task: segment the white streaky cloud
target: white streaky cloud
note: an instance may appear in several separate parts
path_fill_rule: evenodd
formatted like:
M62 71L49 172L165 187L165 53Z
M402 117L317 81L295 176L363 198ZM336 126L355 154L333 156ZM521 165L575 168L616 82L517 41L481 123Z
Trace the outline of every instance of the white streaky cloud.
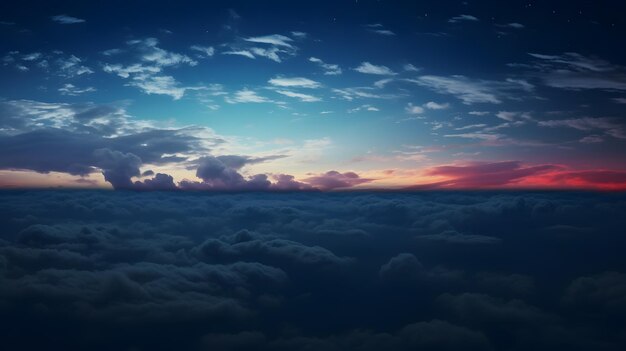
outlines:
M388 78L386 79L382 79L375 82L374 81L374 86L381 89L383 88L389 83L393 81L394 81L394 79Z
M82 23L86 22L86 20L75 17L70 16L63 14L59 15L53 16L50 18L55 22L62 24L75 24Z
M273 101L266 98L257 94L255 91L245 88L234 93L234 96L231 97L227 96L225 97L225 101L230 104L243 103L268 103Z
M352 109L350 109L346 112L351 113L362 111L376 112L380 111L380 109L374 106L367 104L354 108Z
M309 57L309 61L317 64L324 70L324 74L327 75L337 75L342 74L342 69L336 64L329 64L318 58L314 57Z
M123 53L124 51L124 50L117 48L112 48L114 49L110 49L102 51L101 54L107 56L111 56Z
M626 98L613 98L612 100L616 103L621 104L626 104Z
M396 35L393 31L385 29L373 29L375 30L371 30L371 32L382 35L389 36L394 36Z
M421 70L412 64L405 64L403 67L404 70L408 72L416 72Z
M332 92L336 94L341 98L348 101L351 101L357 98L362 98L385 99L394 99L404 97L407 95L399 94L384 94L378 93L377 88L371 87L356 87L354 88L332 89Z
M82 65L82 60L72 54L69 58L61 58L57 59L57 62L63 75L70 77L78 76L85 74L91 74L95 72L90 68Z
M292 31L291 34L294 38L303 39L307 37L308 36L307 33L299 31Z
M480 20L476 17L471 15L464 14L463 14L456 16L449 19L448 22L451 23L456 23L460 21L478 21Z
M169 95L175 100L181 99L184 95L187 88L181 87L179 86L177 81L171 76L148 76L146 77L141 77L132 81L129 85L135 86L142 90L145 93L149 95L153 94L162 95Z
M57 90L63 95L74 96L76 96L81 95L87 93L96 91L95 87L79 88L77 87L72 84L68 83L62 87Z
M206 57L210 57L214 55L215 51L215 49L211 46L207 46L193 45L189 48L192 50L197 51L201 53Z
M117 75L122 78L129 78L130 75L139 74L143 75L154 74L161 72L161 68L156 66L145 66L141 64L133 64L129 66L123 66L119 64L103 64L103 71L107 73L113 73Z
M362 62L358 67L354 68L355 71L366 74L383 75L396 75L396 73L386 66L380 65L380 66L372 64L368 62Z
M307 78L299 77L294 77L290 78L282 77L278 76L269 80L268 83L274 86L285 87L308 88L317 88L322 87L320 83Z
M254 47L250 49L254 55L268 58L269 59L276 62L282 62L280 56L279 58L278 53L282 51L281 50L275 47L274 47L267 49L255 47Z
M522 29L526 27L524 25L519 23L513 22L514 23L509 23L505 25L508 27L518 29Z
M602 118L583 117L579 118L560 120L555 120L539 121L537 125L545 127L567 127L582 131L587 131L600 130L615 138L622 139L626 139L626 128L620 123L615 120L616 119L601 117Z
M158 44L158 40L154 38L145 38L147 39L129 41L129 44L138 46L143 51L142 60L147 62L151 62L159 66L172 66L182 64L187 64L191 66L197 65L197 62L186 55L172 52L163 49L157 46Z
M420 106L415 105L409 102L405 108L405 111L410 114L422 114L424 111L424 109Z
M34 61L42 57L42 54L38 52L33 52L35 53L27 54L22 56L22 60L27 61Z
M496 113L496 117L508 121L514 121L517 114L516 112L502 111L498 111L500 112Z
M467 125L462 127L458 127L454 129L456 130L466 130L468 129L483 128L488 126L485 124L471 124L473 125Z
M524 89L526 91L533 91L535 87L534 85L530 83L525 80L521 79L517 79L507 78L506 81L510 83L519 84L523 90Z
M257 37L244 38L244 40L249 42L258 43L269 44L277 46L281 46L289 48L294 48L290 43L294 40L289 37L277 34L270 35Z
M421 76L416 79L405 79L405 81L417 84L428 88L441 94L452 95L461 100L464 104L469 105L476 103L484 103L501 104L503 97L508 97L506 91L524 90L524 87L518 83L480 80L473 80L466 77L457 75L451 76L442 76L427 75Z
M487 111L472 111L468 112L469 115L478 116L484 116L489 114L489 112Z
M604 142L604 138L598 135L591 135L584 137L579 140L580 143L589 144L596 143L600 143Z
M520 119L525 120L533 120L533 119L529 113L525 112L520 112L502 111L497 112L495 116L506 121L511 122L518 121L523 123L523 121L519 121Z
M231 50L233 51L228 51L222 52L222 54L227 55L232 55L243 56L251 59L255 59L255 57L250 51L246 50Z
M500 134L496 134L482 133L478 132L476 133L468 133L454 134L444 135L444 137L453 137L471 139L476 139L490 141L495 141L499 140L502 136Z
M321 99L317 97L311 95L294 92L285 90L276 90L277 93L290 97L299 99L303 102L316 102L321 101Z
M528 54L533 57L541 60L529 66L538 70L545 84L550 87L566 89L598 89L611 91L618 90L626 90L626 67L614 64L602 59L594 57L589 57L573 52L569 52L561 55L550 55L531 53Z
M425 108L433 110L441 110L446 109L450 107L450 104L446 103L441 104L431 101L423 105Z

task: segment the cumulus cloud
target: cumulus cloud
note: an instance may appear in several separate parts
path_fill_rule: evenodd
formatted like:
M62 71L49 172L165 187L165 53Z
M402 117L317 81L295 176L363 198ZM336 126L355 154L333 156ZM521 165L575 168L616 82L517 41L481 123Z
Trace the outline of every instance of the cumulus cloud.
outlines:
M348 172L342 173L335 171L328 171L326 173L304 179L305 182L315 187L326 190L331 190L345 188L349 188L358 185L373 181L375 179L362 178L357 174L353 172Z

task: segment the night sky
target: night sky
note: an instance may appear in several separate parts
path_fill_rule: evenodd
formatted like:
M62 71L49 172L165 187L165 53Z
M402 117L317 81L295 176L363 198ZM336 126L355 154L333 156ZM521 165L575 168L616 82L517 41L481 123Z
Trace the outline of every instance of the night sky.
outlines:
M613 190L626 188L625 128L626 84L626 51L623 45L625 3L618 1L509 1L505 2L445 1L188 2L114 1L99 2L5 1L0 7L0 185L6 188L40 187L155 189L281 190L390 189L576 188Z

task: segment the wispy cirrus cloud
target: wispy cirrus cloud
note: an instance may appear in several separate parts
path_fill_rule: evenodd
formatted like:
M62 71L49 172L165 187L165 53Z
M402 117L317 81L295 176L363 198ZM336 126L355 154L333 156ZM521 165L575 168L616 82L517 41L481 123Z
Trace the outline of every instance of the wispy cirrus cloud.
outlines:
M243 40L249 42L255 43L270 44L276 46L280 46L288 48L293 48L292 41L293 43L293 39L283 35L275 34L270 35L244 38Z
M70 83L66 83L68 84L65 84L60 88L57 90L63 95L76 96L81 95L87 93L94 92L98 89L91 87L80 88Z
M372 64L369 62L362 62L360 65L353 69L355 70L355 71L366 74L381 75L395 75L398 73L393 72L389 67L382 65L376 65Z
M479 103L487 103L498 104L502 103L504 99L508 97L511 91L525 90L524 86L518 82L506 81L505 82L485 80L473 79L460 75L446 76L425 75L414 79L403 79L405 81L419 85L430 89L442 94L452 95L459 99L465 104L469 105Z
M314 57L309 57L309 61L317 64L324 70L324 74L327 75L338 75L342 74L342 69L336 64L329 64L318 58Z
M279 76L269 79L268 83L274 86L283 87L308 88L317 88L321 87L321 83L312 80L307 78L301 77L286 77Z
M52 21L62 24L73 24L84 23L87 21L86 20L79 18L70 16L68 15L63 14L59 15L56 15L51 17Z
M263 96L259 95L254 91L246 88L235 92L232 96L225 96L225 101L230 104L243 103L270 103L275 102Z
M583 89L588 89L615 90L622 91L626 90L626 67L614 64L602 59L595 57L589 57L573 52L568 52L560 55L550 55L535 53L529 53L529 55L539 60L528 66L538 71L538 74L547 86L558 88L578 90Z
M289 97L296 98L303 102L316 102L321 101L321 98L312 95L295 92L286 90L276 90L277 93L284 95Z
M370 32L386 36L392 36L396 35L392 30L386 29L383 25L379 23L374 23L376 24L369 24L365 26Z
M473 15L461 14L462 15L455 16L449 19L448 22L451 23L455 23L463 21L468 22L475 22L479 21L479 19Z
M599 131L618 139L626 139L626 129L623 124L619 123L617 119L602 117L597 118L587 117L578 118L557 120L551 120L539 121L537 125L544 127L563 127L570 128L582 131Z

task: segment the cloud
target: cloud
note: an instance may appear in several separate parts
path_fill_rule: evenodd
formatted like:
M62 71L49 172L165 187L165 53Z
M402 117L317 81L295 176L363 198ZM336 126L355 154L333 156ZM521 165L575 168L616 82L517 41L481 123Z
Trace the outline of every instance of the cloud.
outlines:
M558 344L569 349L618 350L623 347L624 275L620 270L626 241L622 238L624 197L619 193L567 192L456 192L245 193L64 191L5 191L0 204L4 234L0 241L0 313L11 321L12 328L0 330L3 343L23 349L40 349L52 343L64 349L153 349L185 348L284 350L479 350L515 349L552 350ZM235 167L251 159L231 154L221 162ZM161 176L158 184L169 184L167 176Z
M225 99L226 102L231 104L240 103L269 103L273 101L266 98L257 94L255 91L245 88L234 93L234 96L226 96Z
M423 105L425 108L433 110L439 110L448 109L450 106L450 104L446 103L438 103L431 101Z
M411 104L413 103L408 103L406 107L405 106L405 111L410 114L421 114L424 112L424 108Z
M383 75L396 75L396 73L386 66L379 65L381 66L374 65L368 62L362 62L358 67L354 68L355 71L366 74Z
M151 63L161 67L168 66L173 66L183 64L187 64L194 67L198 62L186 55L168 51L158 47L158 40L154 38L145 38L147 39L136 40L132 40L128 42L129 45L135 47L139 50L141 59L142 61Z
M561 55L549 55L534 53L529 53L529 55L539 60L531 66L539 72L539 75L547 86L566 89L588 89L617 90L621 91L626 90L626 68L595 57L589 57L573 52L568 52Z
M623 125L617 122L617 120L610 118L598 118L585 117L580 118L557 120L547 120L538 122L538 126L549 127L565 127L583 131L600 131L615 138L622 139L626 139L626 131Z
M59 15L53 16L50 18L55 22L62 24L73 24L82 23L86 22L86 20L62 14L63 15Z
M203 57L210 57L214 55L215 53L215 49L211 46L207 46L193 45L189 48L195 51L197 51L202 54Z
M487 103L500 104L504 98L508 98L508 91L522 90L525 86L512 82L503 82L483 80L473 80L463 76L456 75L447 77L430 75L421 76L416 79L405 79L405 81L425 87L442 94L452 95L459 99L465 104L469 105L477 103Z
M105 63L103 66L103 70L108 73L113 73L122 78L126 79L130 79L128 86L136 87L148 94L166 95L170 96L175 100L179 100L189 91L203 90L203 87L183 87L172 75L164 75L163 72L166 68L173 67L177 67L184 64L191 66L196 66L198 62L186 55L165 50L158 46L159 42L156 38L147 38L128 41L127 44L138 58L142 62L132 63L128 65Z
M301 100L303 102L316 102L321 101L321 99L317 97L311 95L294 92L290 91L282 90L276 90L277 93L290 97L297 98Z
M113 151L109 149L98 149L94 151L94 155L97 164L102 170L105 180L112 184L115 189L130 189L133 185L130 178L139 176L140 172L139 168L142 162L140 158L133 154L129 153L124 153L117 151Z
M63 95L76 96L81 95L87 93L96 91L97 90L93 87L79 88L70 83L67 83L57 90Z
M180 87L178 82L171 76L151 76L131 82L130 85L138 87L145 93L149 95L154 94L171 96L174 100L178 100L182 98L188 88L184 87Z
M270 44L272 45L285 47L289 48L293 48L292 43L293 39L282 35L276 34L271 35L255 37L244 38L245 41L256 43Z
M278 76L269 80L268 83L275 86L282 87L305 88L317 88L322 87L320 83L307 78L299 77L294 77L290 78Z
M507 24L504 26L511 28L518 29L522 29L526 27L522 24L516 22L512 22Z
M374 106L367 104L365 104L348 110L347 113L353 113L361 111L377 112L381 110L380 109Z
M365 26L370 32L386 36L393 36L396 34L392 31L384 28L385 27L381 24L378 23L374 24L370 24Z
M405 64L403 67L404 70L408 72L416 72L421 70L412 64Z
M255 57L250 51L246 50L235 50L231 51L228 51L222 52L222 54L227 55L235 55L247 57L251 59L255 59Z
M342 69L336 64L330 64L326 63L320 59L315 57L311 57L310 56L309 61L317 64L324 70L324 74L327 75L338 75L342 74Z
M560 167L553 165L524 166L518 161L501 161L503 162L481 163L473 163L465 165L455 166L436 166L426 170L424 175L444 177L448 179L435 183L421 185L416 187L423 188L458 188L473 189L493 187L513 186L528 177L560 169Z
M476 17L471 15L463 14L462 14L457 16L456 16L449 19L448 22L451 23L455 23L463 21L476 22L480 20Z
M362 178L357 174L353 172L348 172L342 173L335 171L328 171L326 173L304 179L303 181L317 188L325 190L331 190L344 188L348 188L373 181L375 179Z
M403 253L391 258L388 262L381 266L379 273L381 279L394 281L413 280L419 278L424 272L424 267L413 254L407 253Z

